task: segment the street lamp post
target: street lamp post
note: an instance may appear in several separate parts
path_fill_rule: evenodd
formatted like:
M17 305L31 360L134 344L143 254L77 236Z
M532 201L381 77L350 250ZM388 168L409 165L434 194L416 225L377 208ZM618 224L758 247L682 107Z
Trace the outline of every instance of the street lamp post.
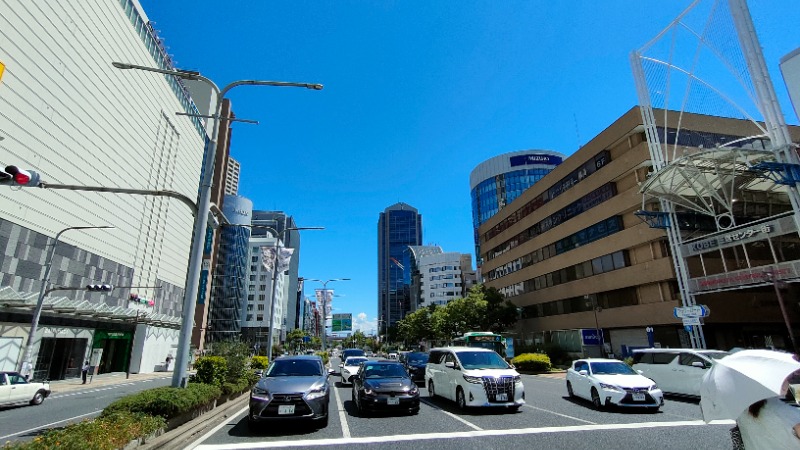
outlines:
M589 300L590 298L595 320L596 331L600 345L601 356L605 358L605 353L604 338L602 330L599 326L599 322L597 312L602 309L597 305L596 298L596 293L591 295L585 295L584 298Z
M349 281L351 278L341 278L329 279L324 281L319 279L306 278L305 281L316 281L322 283L323 287L322 306L322 337L321 341L322 345L322 351L326 350L327 331L326 327L327 319L327 289L326 287L329 282L338 281Z
M21 364L20 373L26 376L33 370L31 362L33 343L43 307L44 300L51 271L52 263L57 245L60 237L64 232L71 230L96 229L112 229L116 227L112 226L75 226L63 229L56 234L49 254L45 266L45 272L38 297L36 306L34 310L30 330L26 344L25 351Z
M185 387L187 382L187 372L194 315L202 264L203 247L211 199L211 192L219 126L223 98L231 88L243 85L254 85L288 87L303 87L314 90L320 90L324 87L319 84L255 80L241 80L233 82L220 89L212 80L195 72L172 69L161 69L125 63L113 62L114 67L120 69L134 69L170 75L189 80L201 81L209 85L214 94L215 110L212 116L213 126L204 157L197 213L195 217L182 312L182 323L175 360L176 365L172 381L172 387Z

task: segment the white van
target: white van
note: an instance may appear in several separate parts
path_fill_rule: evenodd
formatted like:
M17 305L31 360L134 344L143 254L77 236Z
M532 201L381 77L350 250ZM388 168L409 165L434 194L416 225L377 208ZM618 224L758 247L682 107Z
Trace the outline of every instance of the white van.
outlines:
M703 377L716 361L730 354L728 352L717 350L687 349L664 349L652 348L646 349L634 350L632 368L647 377L655 381L660 389L665 393L696 397L700 397L700 385Z
M425 371L425 378L430 397L439 396L455 401L460 409L464 410L469 407L503 407L515 411L525 404L525 392L520 376L501 356L491 349L472 347L433 348L429 354L429 358Z

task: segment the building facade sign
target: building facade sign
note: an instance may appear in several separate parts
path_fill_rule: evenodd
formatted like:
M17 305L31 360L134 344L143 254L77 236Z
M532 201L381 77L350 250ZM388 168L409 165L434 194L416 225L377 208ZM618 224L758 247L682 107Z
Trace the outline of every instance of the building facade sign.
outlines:
M770 271L774 275L774 280L782 280L796 278L800 275L800 260L795 260L774 265L738 270L710 276L694 278L689 280L689 288L692 293L701 293L709 291L724 290L738 288L748 285L762 283L773 280L767 275Z
M711 251L731 247L765 239L769 237L782 235L798 231L792 216L786 216L758 224L748 225L716 234L715 236L702 239L684 244L682 250L685 257L690 257Z
M561 157L547 154L528 154L524 155L510 156L510 163L511 167L536 164L557 165L563 161Z

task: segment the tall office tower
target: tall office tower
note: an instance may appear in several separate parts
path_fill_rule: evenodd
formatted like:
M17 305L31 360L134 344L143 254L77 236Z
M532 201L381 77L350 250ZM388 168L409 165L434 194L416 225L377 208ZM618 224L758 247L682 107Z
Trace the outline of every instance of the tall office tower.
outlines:
M385 209L379 216L378 229L378 315L381 322L378 327L384 333L411 310L410 291L411 277L409 261L402 262L407 247L422 245L422 217L414 207L404 203L398 203Z
M234 159L228 156L228 161L225 182L225 194L230 195L237 195L240 175L240 163Z
M276 336L283 340L286 332L298 328L298 302L296 293L298 288L298 279L300 255L300 231L291 229L297 227L293 217L281 211L272 211L258 210L253 212L251 224L273 228L278 233L283 247L295 249L289 263L288 272L284 290L280 295L284 303L280 306L283 314L276 328ZM253 227L252 236L259 236L264 237L273 235L269 229ZM287 227L291 230L285 231ZM277 332L279 328L281 332Z
M248 259L250 266L248 271L247 292L247 299L242 312L241 339L250 343L258 354L267 354L269 329L271 322L275 329L272 335L272 344L278 344L281 335L280 330L284 313L286 277L285 272L279 271L275 277L276 256L274 252L284 245L276 238L271 236L255 235L258 229L253 227L249 243ZM276 284L273 289L273 278Z
M252 203L248 198L226 195L224 199L223 212L233 226L220 227L218 243L217 260L211 280L211 291L205 337L205 343L210 344L222 341L239 339L241 332L241 312L247 303L248 289L247 275L250 264L249 253L250 227L234 225L249 225L252 209Z
M478 239L478 227L508 205L527 189L550 172L563 161L564 155L556 152L544 150L526 150L507 153L489 159L479 164L470 174L470 182L473 222L476 262L479 268L482 264L480 257L480 243Z
M465 297L471 287L477 283L476 272L472 267L471 255L454 252L444 252L440 246L409 246L406 251L408 255L405 259L410 260L411 286L411 297L412 311L432 304L443 305L454 299Z

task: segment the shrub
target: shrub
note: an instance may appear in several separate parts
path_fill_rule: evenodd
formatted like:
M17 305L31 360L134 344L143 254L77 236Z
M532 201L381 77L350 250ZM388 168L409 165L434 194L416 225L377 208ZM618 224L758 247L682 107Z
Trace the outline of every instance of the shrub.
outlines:
M222 382L236 383L241 378L250 370L250 357L251 349L245 342L231 340L214 343L212 348L211 355L224 358L226 362L226 371L225 378Z
M154 417L139 413L117 412L93 420L89 420L69 425L64 428L48 431L30 441L18 443L8 443L3 449L16 450L48 450L52 449L71 450L95 449L100 450L113 450L122 448L135 439L142 438L150 435L166 426L164 418Z
M223 383L227 381L227 362L225 358L220 356L206 356L198 359L194 365L197 370L196 374L191 381L198 383L202 383L217 386L222 386Z
M268 365L268 358L265 356L253 356L250 364L252 369L266 369Z
M321 357L323 361L323 363L327 365L329 361L329 356L327 352L325 351L319 351L315 353L316 355Z
M124 397L112 403L103 410L101 417L109 416L119 412L140 413L152 416L159 416L167 420L188 412L199 406L207 404L221 396L222 392L220 388L207 384L191 383L185 388L162 387L144 391Z
M633 364L633 357L628 357L623 360L628 366L632 366Z
M512 363L521 370L535 372L547 372L552 368L550 359L548 355L539 353L524 353L512 359Z

